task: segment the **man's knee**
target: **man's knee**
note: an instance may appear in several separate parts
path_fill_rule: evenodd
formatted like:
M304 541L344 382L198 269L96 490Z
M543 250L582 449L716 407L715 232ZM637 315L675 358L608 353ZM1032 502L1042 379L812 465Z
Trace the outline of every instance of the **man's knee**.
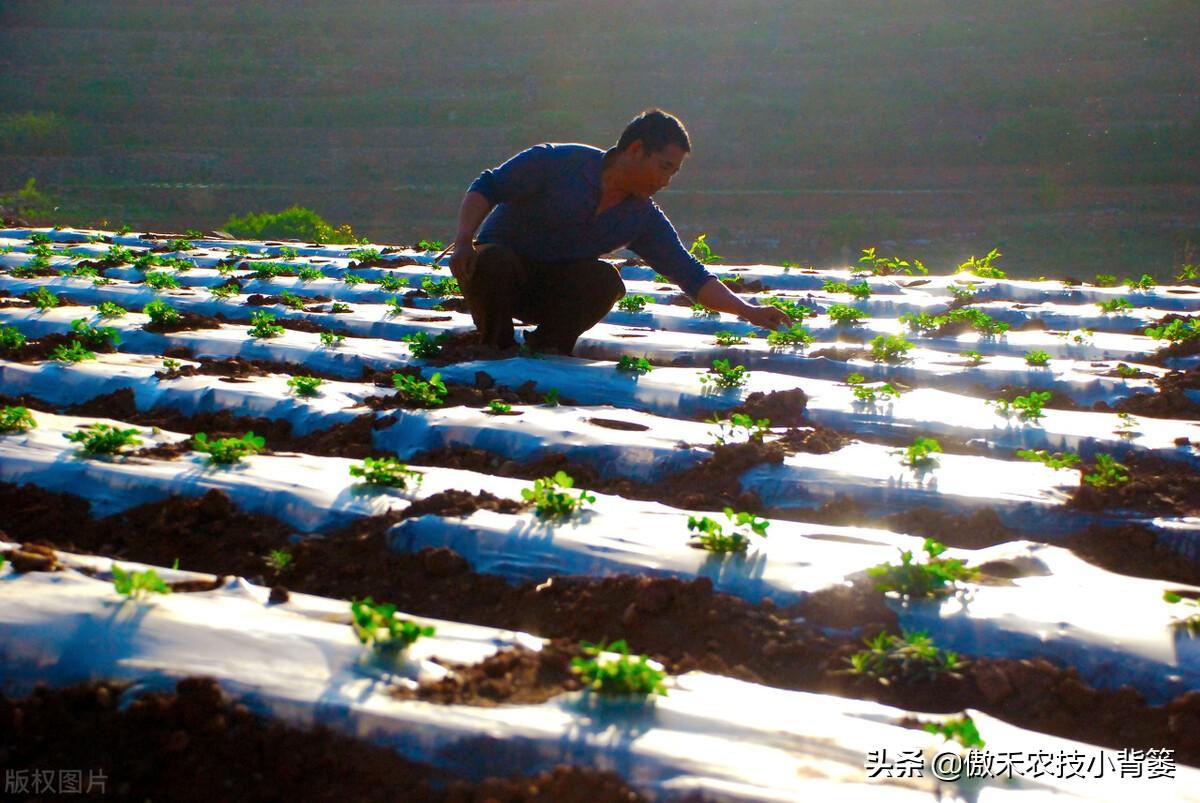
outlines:
M485 244L477 247L469 284L471 290L490 293L492 289L501 286L512 286L520 277L520 259L513 250L501 244Z
M597 294L606 299L610 299L609 306L616 304L626 293L626 288L617 268L606 262L599 262L603 267L598 270L597 289Z

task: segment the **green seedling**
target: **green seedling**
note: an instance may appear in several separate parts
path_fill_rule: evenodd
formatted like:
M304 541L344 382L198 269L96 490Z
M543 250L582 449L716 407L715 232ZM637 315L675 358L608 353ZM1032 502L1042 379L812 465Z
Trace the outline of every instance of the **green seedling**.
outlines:
M402 336L401 340L408 344L410 352L413 356L422 359L434 357L440 353L443 345L449 338L449 333L442 333L433 338L427 332L418 332Z
M534 504L536 514L539 518L548 519L568 518L585 504L595 502L595 497L582 489L574 499L568 492L574 485L574 479L564 471L560 470L552 476L535 480L533 487L521 489L522 498Z
M1045 367L1049 365L1050 355L1046 352L1042 350L1035 350L1025 353L1024 358L1026 364L1032 367Z
M44 312L56 307L59 305L58 297L51 291L44 287L39 287L25 295L30 300L38 310Z
M239 293L240 289L237 284L231 283L222 285L214 286L208 288L210 295L215 298L221 300L227 300L235 296Z
M142 441L137 436L139 431L135 428L124 429L103 423L93 423L84 426L80 431L64 434L65 438L72 442L81 444L82 451L89 455L110 455L118 453L123 447L140 445Z
M453 295L457 296L462 294L461 289L456 278L452 278L440 279L436 280L427 276L422 278L421 285L421 289L430 296L448 296Z
M742 365L731 366L730 360L718 359L713 361L713 366L708 374L699 377L702 386L713 386L714 388L729 389L740 387L746 383L749 377L749 371Z
M709 245L706 241L706 234L701 234L693 241L688 252L703 264L710 264L723 258L713 253Z
M864 319L871 316L867 313L852 306L841 304L833 304L828 308L827 312L832 321L836 325L857 325Z
M900 636L882 632L864 642L868 649L854 654L846 659L850 666L847 673L875 680L882 685L905 684L917 681L930 681L946 676L956 676L958 670L967 665L956 652L939 649L925 631L905 632Z
M770 425L770 420L766 418L755 420L749 415L742 413L733 413L729 420L721 420L715 412L712 418L707 422L717 425L719 429L714 435L714 445L723 445L729 442L738 441L754 442L761 443L769 431Z
M180 321L181 317L179 312L169 304L159 299L154 299L146 304L143 308L142 312L147 315L150 319L151 324L162 326L171 325Z
M1003 254L993 247L985 257L978 259L973 255L965 262L958 266L958 272L970 272L979 278L998 279L1005 279L1004 271L994 266L994 262Z
M204 432L196 433L193 438L192 449L209 455L208 461L209 465L232 465L240 462L243 457L263 451L265 444L265 439L249 431L241 438L224 438L210 441Z
M932 332L940 326L941 322L938 318L925 311L914 313L906 313L899 316L898 321L903 324L907 325L910 331L922 334Z
M726 331L718 331L714 333L715 341L718 346L730 346L742 344L746 342L744 338L734 332Z
M645 305L653 300L651 297L638 294L627 294L617 302L617 308L623 312L638 313L644 311Z
M360 248L352 250L347 254L347 259L363 262L368 262L378 259L382 256L382 252L378 249L371 247L366 248Z
M1148 274L1142 274L1139 279L1127 278L1124 283L1131 291L1148 291L1154 288L1155 284L1153 277Z
M755 535L765 538L769 522L748 512L736 512L730 507L724 507L724 514L732 531L725 533L723 524L706 516L688 518L688 530L694 534L690 537L696 540L693 546L709 551L722 553L747 551L750 541L750 536Z
M1144 331L1146 336L1159 340L1166 340L1173 343L1189 340L1200 336L1200 327L1195 320L1185 320L1177 318L1164 325L1155 327L1147 327Z
M1095 471L1089 474L1085 474L1083 478L1085 482L1099 490L1108 490L1128 482L1130 478L1126 466L1118 462L1110 455L1103 453L1098 453L1095 457Z
M1117 285L1118 281L1117 276L1110 274L1097 274L1094 280L1094 284L1099 287L1113 287Z
M96 358L96 354L84 346L78 341L72 341L69 346L65 344L58 344L49 356L51 360L68 363L75 363Z
M824 280L822 288L824 292L835 293L847 293L859 300L864 300L870 297L871 291L869 284L865 281L853 284L832 280Z
M977 366L981 364L984 359L984 355L980 352L976 350L967 350L965 351L959 352L959 355L967 359L972 366Z
M1128 379L1137 377L1141 373L1140 369L1136 368L1125 363L1121 362L1116 365L1115 370L1119 377Z
M24 345L27 341L26 337L16 327L8 326L4 326L0 328L0 349L6 350L19 348Z
M174 371L179 369L181 365L180 361L172 358L163 358L162 365L163 369L167 371Z
M815 341L815 337L801 324L796 323L787 329L771 331L767 337L768 349L777 350L786 348L801 349L806 347Z
M1024 449L1016 451L1016 456L1021 459L1040 462L1050 468L1056 470L1077 468L1080 461L1079 455L1068 452L1056 452L1052 454L1045 450L1028 450Z
M181 238L168 240L166 244L167 250L177 252L191 250L195 248L194 243L187 239Z
M582 641L581 648L587 657L574 657L571 663L572 671L580 676L588 689L601 694L622 695L666 695L667 691L663 682L666 676L664 672L653 667L645 656L631 657L627 643L623 640L618 640L606 647ZM601 655L605 652L618 653L618 657L612 660Z
M869 386L859 383L853 385L852 392L857 402L873 405L879 401L885 401L897 398L900 394L896 388L888 382L878 386Z
M318 389L325 381L319 377L307 376L293 376L287 382L288 386L295 395L302 396L314 396L318 395Z
M281 573L292 564L294 557L290 552L280 549L276 549L271 551L264 561L272 571L277 574Z
M971 717L963 715L941 722L931 722L923 724L923 730L931 734L940 735L947 741L955 741L965 748L970 749L983 749L986 743L981 737L977 727Z
M948 290L956 303L961 304L966 304L971 302L977 292L974 287L961 287L956 285L948 286Z
M332 302L330 309L330 313L336 314L347 313L351 312L351 308L349 304L341 302Z
M435 407L441 405L448 392L444 384L440 379L441 373L434 373L427 382L418 377L398 373L394 373L393 378L393 384L401 397L411 402L419 404L425 407Z
M115 302L105 301L94 307L100 318L116 318L125 316L128 311L123 307Z
M345 285L350 286L358 285L363 283L366 281L363 277L353 273L348 272L343 275L342 280Z
M0 411L0 432L5 434L24 431L36 427L36 422L31 412L26 407L5 405Z
M91 278L93 279L98 277L98 270L94 266L81 264L73 266L71 270L60 274L72 278Z
M866 377L860 373L856 372L852 372L846 376L844 380L844 384L852 386L856 386L865 383Z
M868 575L877 579L875 590L886 592L894 591L907 598L934 598L954 593L956 583L971 580L978 576L978 569L966 566L964 560L940 558L946 549L945 545L930 538L925 538L923 548L927 556L924 563L914 563L912 550L901 550L901 564L884 563L868 569Z
M178 280L173 276L167 273L158 271L145 274L145 284L150 287L156 290L175 289L179 289L181 286Z
M389 292L398 292L409 285L407 277L389 273L381 276L379 280L379 285L382 290Z
M319 335L321 345L326 348L336 348L340 346L345 339L345 335L337 334L331 331L322 331Z
M1132 305L1127 299L1122 297L1106 301L1099 302L1098 306L1102 314L1120 314L1128 311L1132 309Z
M671 280L667 277L660 273L655 272L652 278L652 282L659 284L670 284Z
M805 318L815 315L814 311L808 307L797 303L789 299L773 296L764 299L763 303L781 310L794 322L800 322Z
M289 277L295 275L295 270L290 266L284 264L272 262L263 262L255 264L253 277L260 280L268 280L278 277Z
M719 317L720 315L719 311L712 310L699 303L694 303L691 305L692 317L711 318Z
M1200 264L1183 263L1175 276L1175 280L1181 282L1192 281L1200 279Z
M616 371L637 375L641 375L650 372L654 368L645 357L634 358L628 355L623 355L619 359L615 367Z
M445 247L445 243L442 241L436 240L420 239L415 248L416 250L425 251L442 251Z
M308 282L318 280L323 278L323 274L320 269L312 266L303 266L298 269L297 274L302 282Z
M549 407L555 407L559 406L559 388L551 388L543 395L543 405Z
M279 246L275 255L286 260L293 260L299 258L299 253L297 248L290 246Z
M497 415L506 414L512 411L512 406L511 405L499 399L493 399L489 404L487 410L490 414Z
M360 478L365 484L393 487L403 489L407 488L410 481L420 484L424 475L418 471L410 469L403 463L392 457L373 458L367 457L361 466L350 466L349 471L352 477Z
M284 289L279 295L280 303L292 309L300 310L304 310L306 303L305 299Z
M113 562L112 567L113 582L116 593L135 599L143 599L154 593L159 594L171 594L171 588L159 577L154 569L142 571L126 571Z
M49 235L44 232L30 232L29 241L32 245L41 245L48 244L52 241Z
M271 338L279 336L284 333L284 326L275 324L276 316L271 313L263 311L256 311L251 314L251 326L248 331L249 335L254 338Z
M928 270L920 260L913 259L912 263L893 257L885 257L877 255L875 246L863 250L863 254L858 260L860 264L865 264L873 275L888 275L900 273L911 275L915 273L928 274Z
M403 315L405 308L401 298L393 295L383 302L387 308L385 312L385 316L394 316Z
M989 403L995 405L997 414L1008 417L1015 412L1021 420L1036 421L1044 417L1043 409L1052 397L1052 393L1048 391L1041 392L1031 391L1029 395L1015 397L1011 403L1003 399L999 399Z
M932 455L944 451L936 439L919 436L904 451L904 459L900 462L915 469L927 469L937 465L937 458Z
M914 345L901 335L878 335L868 343L872 359L876 362L897 363L907 359L906 354Z
M1193 634L1200 634L1200 602L1193 598L1186 598L1174 592L1163 591L1163 601L1172 604L1182 604L1186 610L1191 612L1175 620L1174 625L1185 627Z
M121 338L117 330L113 327L96 327L89 325L84 318L73 320L71 326L72 332L79 342L93 349L101 349L110 344L117 347L121 342Z
M409 620L397 618L395 605L388 603L377 603L369 596L362 600L352 600L351 606L353 630L360 642L375 652L385 654L394 654L402 651L422 637L432 637L436 629L432 626L423 626Z

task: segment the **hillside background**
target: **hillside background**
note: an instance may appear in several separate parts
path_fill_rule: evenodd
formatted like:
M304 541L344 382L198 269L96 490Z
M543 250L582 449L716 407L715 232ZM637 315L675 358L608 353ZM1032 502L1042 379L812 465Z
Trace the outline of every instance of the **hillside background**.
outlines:
M655 104L682 117L692 136L694 152L674 186L658 198L687 241L704 231L716 251L732 261L792 261L827 266L855 261L862 247L922 260L937 272L997 245L1009 272L1023 275L1168 274L1181 263L1200 261L1200 13L1196 0L1005 2L726 0L708 3L593 0L502 2L150 2L146 0L3 0L0 14L0 193L16 190L31 178L60 205L53 222L128 224L157 230L218 227L231 215L301 204L378 242L450 239L460 195L477 172L538 141L580 141L608 147L630 116Z

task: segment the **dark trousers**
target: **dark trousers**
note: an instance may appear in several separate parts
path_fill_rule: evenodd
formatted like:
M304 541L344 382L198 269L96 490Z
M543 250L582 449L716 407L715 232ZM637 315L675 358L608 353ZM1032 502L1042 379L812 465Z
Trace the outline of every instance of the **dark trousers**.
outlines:
M515 344L513 318L537 325L537 329L526 336L526 342L534 349L570 355L579 336L605 316L625 293L625 286L616 268L601 260L594 259L547 263L529 262L502 244L477 245L469 286L462 288L476 326L485 345L504 349Z

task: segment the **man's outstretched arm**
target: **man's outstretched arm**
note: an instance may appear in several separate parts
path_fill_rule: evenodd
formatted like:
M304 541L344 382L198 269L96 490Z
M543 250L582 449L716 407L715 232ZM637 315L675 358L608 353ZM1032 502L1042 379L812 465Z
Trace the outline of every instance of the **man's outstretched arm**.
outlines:
M477 191L467 191L460 206L458 218L458 227L450 263L450 270L459 283L460 287L465 287L469 284L474 252L474 235L495 204L486 197Z
M736 315L757 326L774 330L788 327L791 322L787 314L773 306L749 304L741 299L715 277L710 277L700 288L696 295L696 301L709 309Z

